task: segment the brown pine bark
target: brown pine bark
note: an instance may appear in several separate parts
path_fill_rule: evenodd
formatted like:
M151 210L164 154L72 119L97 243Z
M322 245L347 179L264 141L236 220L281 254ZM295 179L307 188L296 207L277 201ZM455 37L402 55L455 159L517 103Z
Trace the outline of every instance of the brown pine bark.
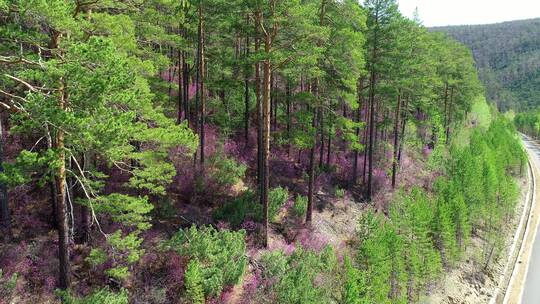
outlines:
M189 95L190 73L190 67L186 59L186 52L182 51L182 66L183 78L182 76L183 87L182 102L184 106L184 119L188 121L188 125L189 124L190 118L190 110ZM184 30L184 34L185 36L185 32Z
M327 147L327 151L326 166L329 167L330 165L331 148L332 146L332 137L330 133L328 135ZM330 127L332 127L331 125Z
M375 63L377 55L378 49L378 33L376 28L374 35L371 58L372 58L370 69L370 87L369 94L370 112L369 135L369 139L368 156L369 160L367 189L366 196L368 201L371 201L373 189L372 190L373 168L373 161L374 139L376 125L374 113L375 109L375 97L376 81L377 77L375 69L376 68ZM379 16L379 11L377 11L375 17L375 24L378 24Z
M306 216L306 224L311 225L312 220L313 216L314 198L315 174L315 151L317 143L318 134L317 125L318 119L321 119L322 115L322 109L320 108L317 109L317 105L315 103L312 107L312 128L314 133L313 142L310 151L309 177L308 184L308 200ZM311 91L314 97L316 102L319 102L319 79L315 78L311 87ZM321 0L320 12L319 17L319 25L322 26L324 25L324 19L326 12L326 0ZM321 137L323 136L321 127ZM322 153L321 155L321 162L322 160Z
M446 126L446 145L448 145L450 141L450 125L452 121L453 102L454 92L454 88L452 87L450 91L449 110L448 108L449 113L448 114L448 118Z
M0 231L2 234L4 241L8 242L12 239L11 220L11 216L9 206L9 201L7 185L3 183L0 183ZM4 171L3 167L4 157L4 135L2 122L0 119L0 174Z
M401 163L402 155L402 151L404 147L405 131L407 121L408 117L407 113L408 99L406 98L403 105L401 128L401 133L399 142L399 149L398 153L397 162L398 168L400 167Z
M56 187L58 227L58 239L59 275L59 289L68 289L71 284L69 255L69 233L66 198L66 174L64 138L64 132L61 128L57 128L54 144L54 147L58 154L58 161L59 165L56 171ZM66 107L66 97L64 81L61 79L61 83L59 91L59 98L58 107L60 111L65 111Z
M370 105L368 101L365 106L365 124L363 132L364 141L363 162L363 167L362 176L363 174L362 183L365 185L367 181L366 176L367 178L367 164L368 148L367 150L368 144L368 136L370 121Z
M268 247L268 204L269 182L269 166L270 134L270 116L271 72L271 63L269 58L265 58L263 66L264 70L263 75L263 87L262 110L262 125L263 135L262 164L263 168L262 177L262 192L264 232L263 246ZM272 46L272 39L270 35L266 33L265 38L265 53L270 54Z
M199 16L198 30L199 34L199 45L198 49L199 53L199 68L198 66L199 74L199 86L200 108L200 132L199 136L200 140L200 162L201 170L204 171L205 153L205 118L206 114L205 95L205 54L204 50L205 46L204 39L204 14L202 4L199 4L198 14Z
M357 87L358 109L357 109L355 122L359 123L361 121L362 101L362 94L363 80L359 79L357 86ZM358 176L358 167L359 151L356 149L354 152L353 171L351 183L352 187L353 186L357 184ZM360 132L360 127L356 127L356 136L359 140Z
M84 205L80 205L80 225L79 232L80 236L79 240L81 244L86 244L90 241L90 237L91 229L90 231L91 219L91 215L90 211L88 207ZM90 154L84 154L83 157L83 171L88 171L91 166L96 167L96 159L94 155ZM79 194L79 196L83 196L81 192L81 186L77 187Z
M289 81L287 79L286 90L286 112L287 118L286 127L288 144L287 145L287 156L291 157L290 156L291 150L291 122L292 124L291 118L292 120L291 113L291 90Z
M448 122L448 113L447 109L448 99L448 84L446 81L445 85L444 100L444 126L445 130Z
M312 127L314 134L314 138L312 146L310 149L310 160L308 172L309 177L308 180L308 200L306 216L306 223L309 225L312 221L312 217L314 202L314 194L315 172L315 153L317 138L317 125L318 113L317 109L314 104L312 107ZM313 96L314 95L316 99L318 96L318 81L316 78L311 88Z
M368 167L368 180L366 197L370 201L372 197L372 186L373 164L373 152L374 144L373 146L374 138L375 127L374 114L374 106L375 102L374 98L375 82L375 73L373 72L371 73L370 88L370 111L369 136L368 159L369 164Z
M255 89L256 97L257 119L257 177L258 189L261 196L260 201L261 205L264 205L263 198L263 141L262 114L261 91L260 62L258 60L255 64ZM255 13L255 52L257 53L260 49L259 26L259 22L261 22L262 15L260 11Z
M319 156L319 168L322 168L323 164L323 160L325 143L324 137L325 139L324 132L324 113L321 109L320 111L319 116L319 127L320 137Z
M396 182L397 158L398 156L398 148L399 142L398 144L399 136L399 121L401 108L401 93L398 93L396 109L395 116L394 137L393 155L392 168L392 188L395 188Z
M183 71L183 52L180 50L177 51L178 67L178 91L177 104L178 108L177 117L177 124L181 123L182 119L183 103L182 105L183 95L183 91L182 86L184 74Z
M244 77L244 99L245 103L244 116L244 130L245 144L248 145L249 137L249 71L246 69ZM248 60L250 53L249 36L250 35L246 33L245 44L245 59ZM249 17L246 17L246 21L249 21Z

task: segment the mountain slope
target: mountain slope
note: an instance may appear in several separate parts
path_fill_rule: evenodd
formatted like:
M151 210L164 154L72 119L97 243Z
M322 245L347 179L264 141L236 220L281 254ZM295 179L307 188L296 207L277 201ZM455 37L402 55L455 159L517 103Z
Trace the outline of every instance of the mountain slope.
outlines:
M488 98L497 104L502 111L510 108L523 109L540 106L540 18L532 19L484 25L436 27L431 30L446 32L453 37L471 48L479 71L479 75L486 87Z

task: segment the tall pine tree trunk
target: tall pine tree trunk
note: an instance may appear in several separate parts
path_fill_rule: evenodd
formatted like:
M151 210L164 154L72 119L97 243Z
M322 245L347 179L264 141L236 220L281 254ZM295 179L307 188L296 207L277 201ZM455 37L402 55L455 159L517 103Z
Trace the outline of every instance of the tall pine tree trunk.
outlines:
M264 205L263 198L263 126L262 113L261 90L260 63L258 60L255 64L255 84L257 119L257 177L258 189L261 196L260 201L261 205ZM260 46L259 29L258 29L261 16L261 12L259 11L255 13L255 53L258 53Z
M448 99L448 84L446 81L445 85L444 102L444 126L445 130L448 122L448 113L447 109Z
M246 146L248 145L249 137L249 68L246 67L244 78L244 99L245 103L244 116L244 130L245 142ZM249 34L246 33L245 43L245 56L246 62L249 58L250 53L249 46ZM249 20L247 16L246 18L247 22Z
M368 139L369 129L370 119L369 121L370 115L370 104L368 101L365 106L365 124L363 132L364 141L363 162L363 167L362 176L363 174L362 183L365 185L367 182L366 175L367 171L367 167L368 145Z
M399 125L400 112L401 102L401 95L402 94L398 93L396 109L395 116L394 137L393 157L392 166L392 188L395 188L396 182L396 181L397 159L398 155Z
M57 203L57 198L56 194L57 192L56 179L53 172L51 173L50 180L48 183L50 196L51 206L51 226L53 229L57 229L58 221L57 208L58 210ZM48 125L46 125L47 139L47 149L52 150L54 145L54 140L52 136L51 131Z
M373 160L374 138L375 126L376 124L374 118L374 114L375 110L374 106L375 102L374 98L375 82L375 74L373 70L371 74L370 87L370 103L369 136L368 159L369 164L368 167L368 172L367 191L366 196L369 201L372 197L372 186L373 164Z
M88 206L80 205L80 227L79 231L80 235L80 242L83 244L87 244L90 240L90 236L91 214ZM86 172L90 170L90 167L97 167L95 155L91 154L83 154L83 166L82 170ZM79 191L82 189L79 187Z
M446 126L446 145L448 145L450 141L450 125L452 121L453 102L454 92L454 88L452 87L450 91L450 97L448 109L449 113L448 114L448 118Z
M184 75L183 70L183 55L181 50L178 50L177 54L178 60L178 70L179 68L178 74L179 78L178 79L178 91L177 104L178 108L177 117L177 124L179 124L182 120L182 116L183 106L182 102L183 96L182 84Z
M3 235L3 239L7 242L11 240L12 236L11 225L11 216L9 206L9 202L7 185L3 183L0 183L0 231ZM0 119L0 174L4 171L3 167L4 157L4 135L2 122Z
M319 125L320 123L319 129L320 135L321 141L320 139L319 160L319 168L322 168L323 164L324 146L325 146L324 135L324 113L322 109L319 112Z
M268 205L269 183L269 162L270 140L270 125L271 79L271 66L270 59L266 58L264 61L263 84L262 115L263 145L262 163L263 167L262 176L262 192L264 231L263 247L268 247ZM265 53L270 55L272 43L270 35L266 34L265 37Z
M371 202L373 189L372 188L373 163L374 138L376 125L374 113L375 111L375 99L376 79L377 77L375 69L376 69L377 54L378 50L378 32L376 26L375 30L372 49L370 69L370 89L369 93L370 111L369 134L369 139L368 156L369 160L367 190L366 197ZM379 19L379 11L377 10L375 17L375 24L378 25Z
M331 148L332 146L332 137L330 133L328 135L327 147L327 151L326 166L329 167L330 165ZM328 127L332 128L333 126L333 124L332 124Z
M312 107L312 129L314 133L312 146L310 149L310 159L308 173L309 177L308 182L308 200L306 216L306 223L311 225L313 215L314 197L315 175L315 154L317 138L317 117L318 115L317 108L314 104ZM312 87L312 92L316 99L318 98L318 81L316 78Z
M398 152L397 163L399 169L401 165L402 154L402 151L404 147L405 134L405 130L408 116L407 113L408 99L405 99L404 103L402 108L405 109L402 111L403 115L402 113L401 133L399 142L399 150Z
M292 124L291 118L292 120L291 113L291 92L290 83L287 79L286 90L286 102L287 120L287 124L286 126L288 147L287 148L287 156L290 157L291 149L291 122Z
M357 87L358 109L357 110L355 122L359 124L361 120L362 102L362 94L363 80L359 78L358 82ZM355 149L354 153L353 170L351 185L352 186L356 185L358 177L358 168L359 150ZM356 131L356 136L359 141L360 131L360 127L357 127L355 131Z
M205 114L206 110L205 99L205 67L205 54L204 50L205 46L204 39L204 16L202 4L200 2L199 7L199 23L198 27L199 35L199 79L200 109L200 160L201 170L204 171L205 153Z
M183 97L184 113L184 117L188 122L189 126L190 114L189 92L190 76L190 68L188 63L186 59L186 52L182 50L183 67L182 69L183 75L182 79L183 83Z
M57 128L55 138L54 147L58 154L58 158L57 160L59 165L56 171L56 187L58 226L58 239L59 275L59 287L62 289L67 289L71 286L69 252L69 233L66 198L66 174L64 136L64 132L61 128ZM59 110L64 111L66 110L66 100L65 86L62 79L59 92L60 93L58 106Z
M308 194L308 200L306 216L306 224L311 225L313 215L315 183L315 151L317 143L317 125L318 119L321 119L322 115L322 108L317 109L319 100L319 79L315 78L311 87L311 91L315 99L315 103L312 107L312 118L313 142L310 151L309 177ZM326 0L321 0L321 4L319 12L319 25L322 26L324 25L324 19L326 12ZM322 122L321 125L321 138L323 137L322 130ZM322 153L321 155L321 161L322 159Z

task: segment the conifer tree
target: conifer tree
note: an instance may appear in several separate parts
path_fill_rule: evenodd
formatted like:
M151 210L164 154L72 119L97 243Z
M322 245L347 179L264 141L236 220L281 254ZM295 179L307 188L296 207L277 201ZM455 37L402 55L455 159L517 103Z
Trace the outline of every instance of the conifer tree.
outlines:
M16 1L10 2L6 14L8 22L24 21L24 28L11 29L5 55L1 56L6 88L1 88L13 111L12 118L19 132L38 132L51 140L50 148L37 152L22 151L18 160L23 165L33 160L36 166L42 163L46 172L52 172L55 178L59 244L60 288L70 287L69 250L71 237L67 212L71 197L66 184L67 176L73 177L83 190L84 198L79 202L92 209L93 221L98 220L96 213L103 212L127 227L136 227L125 233L121 230L111 233L104 233L104 237L114 246L125 249L129 256L126 261L129 265L140 257L138 234L149 227L147 214L152 208L147 196L134 197L122 194L101 195L101 181L106 175L96 171L86 172L78 161L77 156L91 151L108 163L130 173L131 177L127 185L151 195L162 195L175 172L173 167L167 160L169 147L184 145L190 150L194 149L196 137L183 125L176 125L153 105L153 96L142 71L153 66L133 56L128 46L136 46L133 32L113 27L110 32L101 34L99 21L105 19L123 22L128 29L134 25L123 15L107 15L107 10L101 11L100 3L70 3L59 0L50 2L33 1L22 3ZM119 264L112 267L110 274L120 278L125 277L127 266ZM157 146L156 150L133 149L132 142L147 143ZM133 168L125 165L135 159L139 165ZM67 167L71 161L75 167ZM87 32L94 33L88 37Z

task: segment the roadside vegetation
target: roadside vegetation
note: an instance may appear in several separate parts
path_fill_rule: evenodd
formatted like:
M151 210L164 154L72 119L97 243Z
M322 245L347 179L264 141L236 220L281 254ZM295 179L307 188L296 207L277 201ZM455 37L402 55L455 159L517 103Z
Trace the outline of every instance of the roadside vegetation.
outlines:
M518 192L514 178L522 174L526 159L513 124L486 104L470 50L440 33L431 33L417 20L409 20L400 14L395 0L341 1L224 1L214 0L186 1L158 0L132 1L0 0L0 299L25 303L62 302L69 303L302 303L413 303L458 262L473 235L485 239L485 247L475 261L481 270L487 268L500 252L500 229L513 214Z

